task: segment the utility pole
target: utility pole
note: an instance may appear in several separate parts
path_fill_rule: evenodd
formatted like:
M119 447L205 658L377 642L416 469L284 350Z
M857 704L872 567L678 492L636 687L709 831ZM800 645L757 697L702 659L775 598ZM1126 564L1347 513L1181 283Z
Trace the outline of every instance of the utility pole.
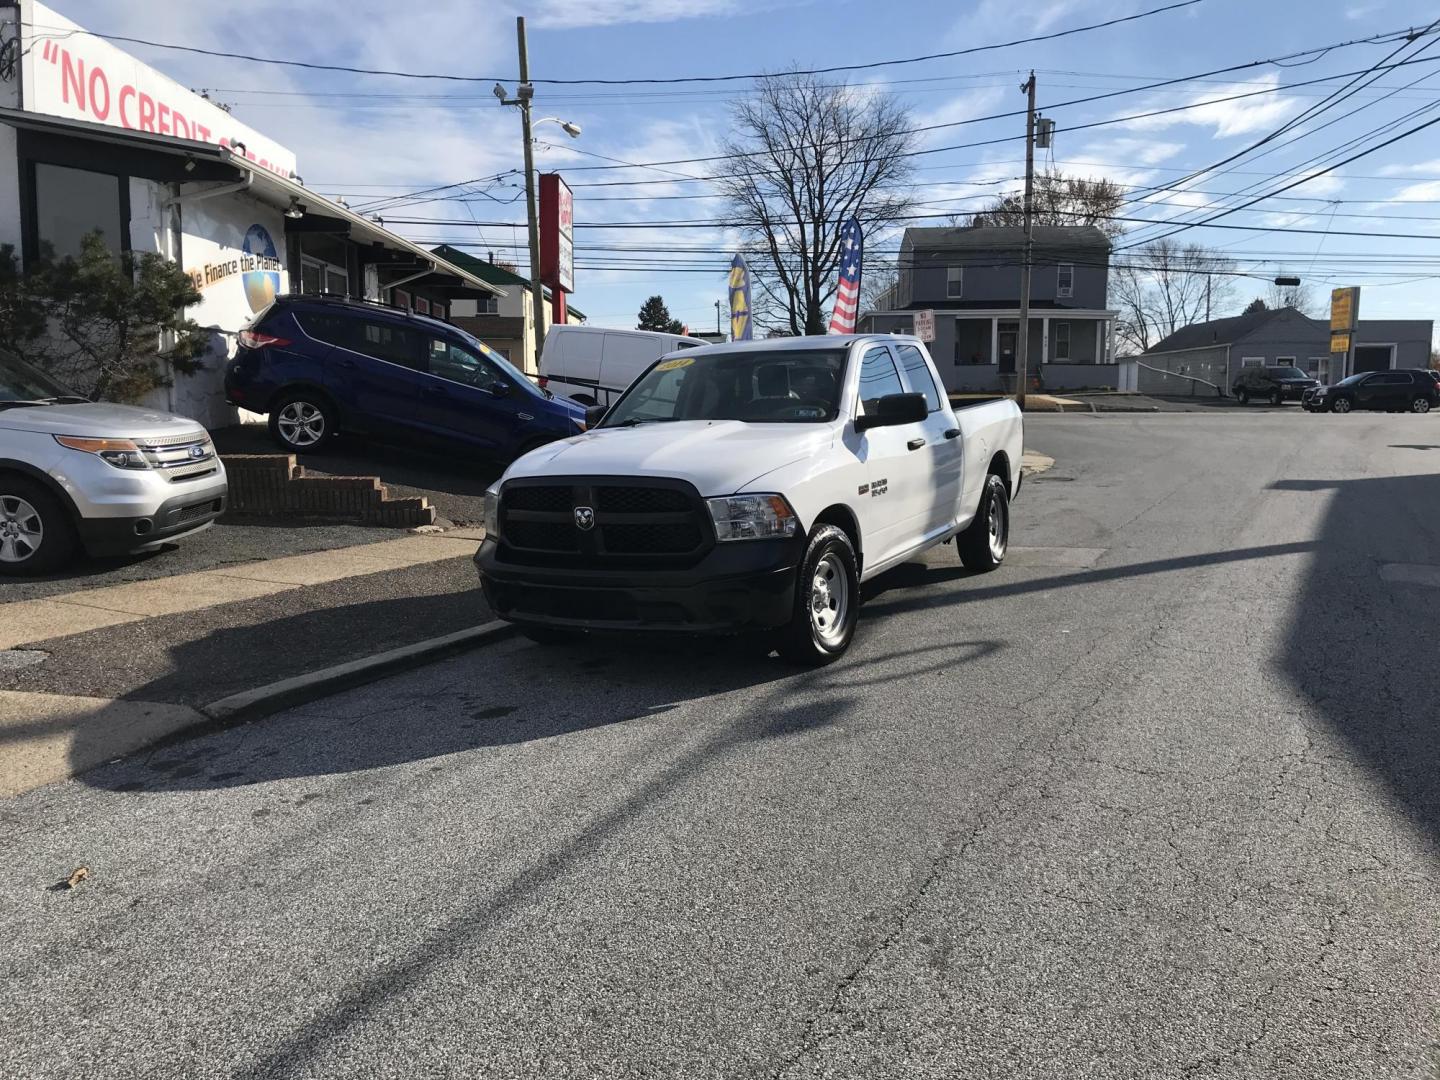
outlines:
M722 301L717 299L714 303L716 314L716 320L717 334L723 334L722 323Z
M533 362L535 371L539 373L544 335L544 292L540 277L540 254L539 229L533 156L531 105L534 89L529 80L525 20L523 16L516 16L517 29L519 74L516 98L521 112L529 243L530 277L534 331Z
M1027 81L1020 89L1027 94L1025 166L1025 183L1023 209L1024 235L1019 327L1016 366L1016 402L1020 409L1025 409L1027 377L1030 302L1033 253L1033 193L1036 79L1033 70Z
M1206 279L1206 322L1210 321L1211 317L1211 285L1213 277L1207 274Z

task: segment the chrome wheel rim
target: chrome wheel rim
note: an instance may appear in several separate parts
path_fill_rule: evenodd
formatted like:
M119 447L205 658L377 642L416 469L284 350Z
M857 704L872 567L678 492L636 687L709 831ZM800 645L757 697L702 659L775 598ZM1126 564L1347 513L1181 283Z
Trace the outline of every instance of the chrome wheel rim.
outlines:
M33 557L43 541L44 527L41 517L31 504L17 496L0 495L0 562L13 563L23 562Z
M295 401L287 404L280 412L277 419L277 426L282 437L287 443L297 446L305 446L314 445L323 437L325 424L324 416L320 409L311 403L303 401Z
M1008 543L1008 504L999 490L992 490L987 515L987 530L991 555L997 562L1003 558Z
M812 629L817 639L829 648L837 646L844 641L851 599L849 579L839 558L833 554L826 554L816 566L811 583L809 607Z
M1413 411L1417 413L1427 413L1430 409L1430 402L1424 398L1417 398L1413 404Z
M1349 401L1346 399L1341 398L1336 401L1334 407L1334 411L1341 413L1347 413L1351 407Z

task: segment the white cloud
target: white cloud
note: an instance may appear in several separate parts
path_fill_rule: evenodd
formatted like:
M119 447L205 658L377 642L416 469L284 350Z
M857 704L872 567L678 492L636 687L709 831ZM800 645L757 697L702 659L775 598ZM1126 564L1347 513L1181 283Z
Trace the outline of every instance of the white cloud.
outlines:
M1187 104L1191 108L1124 122L1129 129L1163 130L1182 125L1213 128L1213 137L1218 139L1262 132L1277 126L1299 109L1301 103L1278 92L1247 97L1226 101L1213 101L1218 97L1231 97L1211 89L1195 95ZM1280 86L1279 74L1271 73L1250 82L1256 91ZM1126 114L1170 107L1170 102L1126 109Z
M1440 200L1440 181L1429 181L1408 186L1395 193L1392 197L1395 202ZM1383 201L1375 205L1385 205Z
M914 115L912 126L917 128L938 125L963 125L965 121L1002 111L1001 107L1004 91L994 86L966 91L938 106ZM963 127L950 126L924 132L919 137L921 145L928 146L967 140L963 137ZM1023 118L1018 121L1023 136Z
M1440 158L1412 163L1386 165L1378 169L1379 175L1388 176L1423 175L1440 172Z

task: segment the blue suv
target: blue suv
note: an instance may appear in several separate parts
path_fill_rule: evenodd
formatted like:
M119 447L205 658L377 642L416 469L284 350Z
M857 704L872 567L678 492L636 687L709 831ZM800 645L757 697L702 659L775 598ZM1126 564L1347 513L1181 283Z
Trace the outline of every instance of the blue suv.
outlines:
M541 445L585 430L584 407L540 388L478 339L443 321L374 302L319 296L280 296L239 334L239 349L224 379L227 402L268 416L271 435L286 452L316 452L338 433L364 434L391 441L413 442L507 462Z

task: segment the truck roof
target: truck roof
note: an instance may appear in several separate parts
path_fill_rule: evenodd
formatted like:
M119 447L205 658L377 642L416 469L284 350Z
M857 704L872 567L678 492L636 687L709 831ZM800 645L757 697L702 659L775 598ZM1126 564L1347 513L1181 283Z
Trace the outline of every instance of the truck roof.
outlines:
M841 335L833 334L761 339L720 343L705 346L709 350L757 350L776 351L847 347L855 342L866 341L888 342L901 341L918 345L922 343L915 336L883 333ZM696 350L684 350L691 353Z

